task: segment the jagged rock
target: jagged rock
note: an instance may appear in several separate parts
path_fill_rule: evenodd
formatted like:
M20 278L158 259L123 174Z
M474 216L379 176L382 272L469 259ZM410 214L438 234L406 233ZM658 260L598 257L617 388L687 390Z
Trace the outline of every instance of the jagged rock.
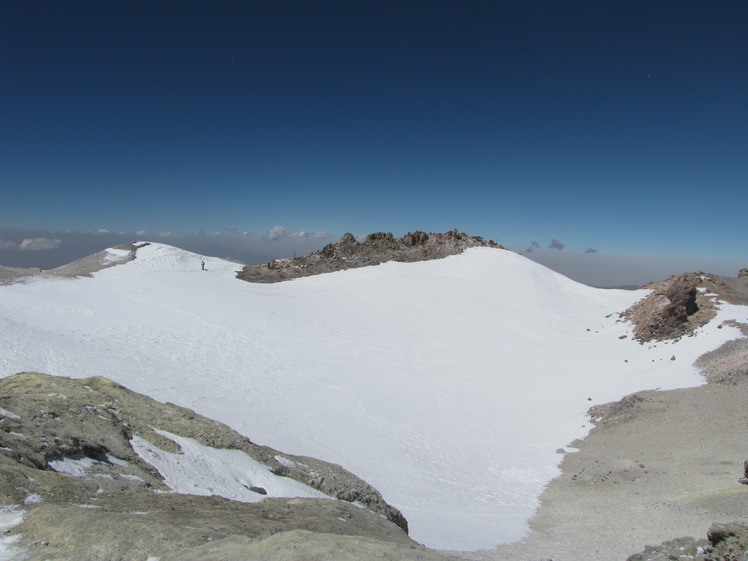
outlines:
M739 270L738 277L739 278L744 278L748 277L748 268L742 268Z
M351 233L346 233L339 242L340 247L349 247L358 245L358 241L355 238Z
M388 232L387 233L383 232L378 232L374 233L368 234L366 238L366 242L373 242L382 240L383 241L390 241L394 242L395 240L393 234Z
M27 519L14 530L23 534L30 559L130 559L186 552L212 541L247 539L256 542L274 534L295 531L314 532L323 543L329 535L358 537L382 548L406 551L419 546L407 537L407 522L399 511L386 503L376 490L343 468L317 459L286 454L254 443L222 424L172 404L162 404L100 376L78 380L35 373L23 373L0 380L0 505L23 505ZM193 439L206 446L239 450L269 467L273 474L297 480L341 500L265 498L263 488L256 487L260 502L245 503L214 496L176 495L169 490L158 470L134 452L131 442L136 435L165 452L180 453L180 445L168 437L169 433ZM57 471L61 458L76 459L86 464L85 472L76 476ZM442 558L433 552L420 548L423 558ZM305 559L290 552L286 559ZM247 559L246 553L225 559Z
M688 320L688 317L696 313L699 309L697 302L697 287L689 282L686 278L679 278L670 285L666 291L666 295L670 302L669 306L667 306L667 321L675 328Z
M711 546L716 547L722 545L729 541L734 543L730 544L744 551L748 550L748 524L735 522L729 523L715 523L710 526L707 537Z
M403 236L402 241L407 247L420 246L424 245L428 241L429 237L425 232L421 231L417 231L415 232L409 233Z
M736 522L729 523L715 523L710 526L707 535L707 540L684 537L664 542L657 546L646 546L644 551L630 556L626 561L735 561L745 559L748 555L748 524Z
M702 291L698 288L708 288L715 280L702 273L687 273L671 277L667 280L649 284L642 288L652 288L651 293L623 312L620 317L634 323L634 337L641 342L672 339L684 336L707 323L716 314L713 296L708 296L709 290Z
M469 247L486 247L503 248L492 240L486 241L478 236L470 236L455 230L444 233L428 234L422 231L410 232L398 239L388 232L378 232L367 235L363 242L358 242L352 234L346 233L337 244L327 244L323 249L307 256L290 259L280 259L266 265L246 266L237 274L238 278L252 282L270 283L346 269L377 265L389 261L411 262L437 259L461 253Z

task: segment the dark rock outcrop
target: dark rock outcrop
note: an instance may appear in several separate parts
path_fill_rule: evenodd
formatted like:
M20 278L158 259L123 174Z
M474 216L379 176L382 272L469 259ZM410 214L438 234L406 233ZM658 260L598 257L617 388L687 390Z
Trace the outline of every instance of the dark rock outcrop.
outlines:
M466 249L472 247L502 247L491 240L487 241L478 236L470 236L455 230L444 233L434 233L428 234L422 231L409 232L401 238L394 237L392 233L378 232L369 234L363 242L358 242L352 234L346 233L337 244L329 244L320 250L307 256L276 260L262 265L246 266L237 274L238 278L252 282L271 283L324 273L361 267L377 265L388 261L413 262L437 259L461 253Z
M621 317L632 322L634 326L634 337L641 342L656 340L674 339L691 333L695 329L704 325L715 316L714 298L709 295L709 288L715 280L703 273L687 273L671 277L667 280L643 286L653 291L622 313Z
M644 551L630 556L626 561L736 561L746 559L748 555L748 524L733 522L731 523L718 523L712 524L708 531L706 540L689 537L683 537L668 541L656 546L646 546Z
M634 337L641 342L672 339L692 334L694 330L704 325L715 316L716 311L715 306L723 301L736 305L748 305L748 276L726 277L697 272L673 276L665 280L644 285L641 289L650 289L651 293L620 314L621 318L634 323Z

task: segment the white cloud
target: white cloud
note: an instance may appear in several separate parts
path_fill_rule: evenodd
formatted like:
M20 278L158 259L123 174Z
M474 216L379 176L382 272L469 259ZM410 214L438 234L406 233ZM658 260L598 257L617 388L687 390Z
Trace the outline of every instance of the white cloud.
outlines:
M318 231L312 232L303 231L297 232L290 232L285 228L281 226L273 226L268 233L268 240L278 240L289 237L294 238L322 239L328 237L327 233Z
M18 251L39 251L55 249L61 246L62 240L43 237L37 238L25 238L18 247Z
M143 236L147 234L147 231L145 230L139 230L134 233L139 236Z
M327 233L318 231L312 232L301 231L303 232L294 233L290 235L293 237L300 237L316 239L321 239L327 237Z
M284 227L280 226L273 226L268 233L268 240L278 240L283 238L288 237L289 233Z
M18 249L18 245L16 242L10 241L0 240L0 250L16 250Z

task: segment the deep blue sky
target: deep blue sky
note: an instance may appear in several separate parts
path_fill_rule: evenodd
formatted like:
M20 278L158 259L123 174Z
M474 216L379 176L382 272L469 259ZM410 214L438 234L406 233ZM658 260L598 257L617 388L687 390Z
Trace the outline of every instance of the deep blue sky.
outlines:
M55 231L94 232L102 229L148 238L164 232L242 238L258 246L257 255L277 253L267 235L275 225L285 228L285 241L328 243L346 233L440 231L457 228L523 251L534 242L544 251L555 238L569 251L681 256L708 256L748 261L748 2L692 0L632 1L313 1L60 1L10 0L0 6L0 248L7 256L33 234L55 240Z

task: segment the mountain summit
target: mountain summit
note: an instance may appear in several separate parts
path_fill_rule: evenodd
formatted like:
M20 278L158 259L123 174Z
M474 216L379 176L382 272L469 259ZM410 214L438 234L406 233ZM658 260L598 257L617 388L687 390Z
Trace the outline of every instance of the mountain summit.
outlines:
M413 262L437 259L459 254L472 247L488 247L505 249L491 240L486 241L481 236L471 236L454 230L444 233L426 233L422 231L410 232L400 238L395 238L392 233L378 232L367 235L361 243L352 234L347 233L336 244L329 244L322 249L307 256L276 260L260 265L244 267L237 277L252 282L271 283L329 272L378 265L387 261L406 262Z

